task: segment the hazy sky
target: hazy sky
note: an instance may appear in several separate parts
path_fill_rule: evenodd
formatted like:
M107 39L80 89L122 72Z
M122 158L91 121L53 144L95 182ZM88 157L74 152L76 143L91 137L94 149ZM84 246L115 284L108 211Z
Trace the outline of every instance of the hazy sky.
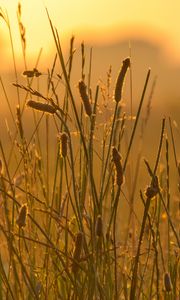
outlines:
M70 38L72 34L75 34L76 38L80 40L84 39L88 43L90 42L93 46L97 43L106 43L119 41L127 37L137 37L144 38L151 42L160 44L164 50L164 53L168 54L170 58L173 62L177 61L180 63L180 23L179 19L180 9L180 0L153 0L149 1L143 0L54 0L23 0L19 1L22 6L22 19L23 23L26 28L27 48L27 52L29 56L37 55L39 48L43 47L47 53L51 51L52 47L52 38L45 10L45 6L47 7L54 24L60 30L62 40ZM0 0L0 6L7 9L12 27L15 46L18 53L19 38L16 14L18 1L16 0ZM0 18L0 29L3 34L8 33ZM8 38L4 36L6 43L4 43L6 49L8 49Z

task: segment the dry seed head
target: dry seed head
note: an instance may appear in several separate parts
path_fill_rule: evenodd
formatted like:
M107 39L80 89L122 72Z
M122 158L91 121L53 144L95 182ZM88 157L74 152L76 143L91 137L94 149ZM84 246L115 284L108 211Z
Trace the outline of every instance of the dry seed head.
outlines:
M158 177L156 176L155 175L152 179L151 184L152 185L148 186L145 193L147 197L151 199L151 198L155 197L158 193L159 192L159 188Z
M34 73L34 76L37 77L41 76L43 74L40 72L35 68L33 69Z
M75 245L73 255L74 259L77 259L75 258L80 257L83 243L83 234L84 233L81 232L77 233L75 241Z
M25 204L21 206L18 218L16 221L16 223L19 227L19 229L26 226L27 209L27 205Z
M38 77L43 74L41 73L35 68L32 70L27 70L23 72L23 75L29 78L36 77Z
M115 164L121 160L121 156L117 149L115 148L117 147L113 147L112 150L112 155L113 161Z
M102 217L103 216L99 215L98 214L96 222L96 226L95 231L97 236L99 237L103 236L103 230Z
M21 4L22 3L18 2L18 13L21 18Z
M89 116L91 116L92 112L92 108L90 102L89 97L87 93L87 89L85 84L83 80L80 80L79 83L79 90L81 98L83 102L86 113Z
M21 139L23 139L24 135L23 126L22 125L21 114L19 105L16 106L16 111L17 121L16 121L19 131Z
M34 73L33 70L27 70L23 72L23 75L29 78L34 77Z
M8 24L7 12L6 14L0 6L0 17L2 17L4 21Z
M62 157L66 157L67 155L67 147L68 137L66 133L64 132L63 132L60 137L60 154Z
M171 278L169 273L165 273L164 276L164 285L165 291L169 293L170 292L172 291L172 285Z
M80 259L81 254L83 246L83 234L84 233L80 232L76 234L75 244L73 252L73 259L72 268L72 272L75 273L78 271L78 263Z
M112 152L112 156L113 160L116 170L116 183L119 187L120 186L123 184L124 178L123 174L123 170L121 162L121 156L117 149L114 147L113 146Z
M156 191L154 190L155 189L150 186L148 186L145 193L148 199L149 197L150 199L156 196L157 192L156 194Z
M25 38L26 31L24 26L21 20L21 5L19 2L18 7L18 9L17 14L19 27L21 38L21 40L23 45L24 51L26 47L26 36Z
M118 102L121 100L122 96L122 90L125 77L125 76L127 72L127 70L130 66L130 59L129 57L125 59L124 59L122 63L122 66L117 79L115 88L114 97L115 101Z
M34 109L44 112L48 113L53 114L56 112L56 108L51 105L45 103L39 102L33 100L29 100L27 103L27 107L28 106Z

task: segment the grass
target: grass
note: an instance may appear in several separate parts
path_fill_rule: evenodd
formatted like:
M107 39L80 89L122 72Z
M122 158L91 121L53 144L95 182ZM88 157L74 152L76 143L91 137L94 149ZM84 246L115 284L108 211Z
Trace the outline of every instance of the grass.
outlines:
M146 110L146 117L143 118L142 109L148 98L147 88L150 83L151 70L147 70L147 75L142 84L142 93L135 116L129 115L122 103L123 87L127 82L130 75L130 89L132 98L132 79L131 58L124 59L116 80L111 87L111 68L108 72L106 86L97 85L94 92L91 87L91 79L92 49L90 53L89 74L87 79L85 70L86 60L85 56L86 50L82 42L81 47L81 78L77 78L78 96L71 82L74 54L74 36L70 42L69 57L66 61L62 51L59 35L47 13L56 49L56 54L52 67L48 70L46 88L41 90L39 84L43 75L38 69L39 57L35 67L29 70L27 66L25 29L21 21L21 8L19 4L18 11L18 20L22 45L26 83L19 82L10 24L7 13L1 9L1 21L6 22L9 33L13 58L15 79L13 83L17 96L17 105L15 110L10 104L10 100L2 78L0 84L11 116L12 128L7 130L8 148L0 135L0 196L1 202L0 211L1 215L0 224L1 247L0 256L0 299L110 299L167 299L174 300L180 297L179 285L180 281L179 254L180 243L179 232L179 201L175 202L175 196L179 199L179 191L171 181L179 182L180 172L174 129L171 119L159 117L163 125L159 129L159 143L153 160L143 159L140 145L144 143L144 137L150 116L150 108L155 82L153 82ZM171 180L172 167L176 173ZM153 143L153 132L148 147Z

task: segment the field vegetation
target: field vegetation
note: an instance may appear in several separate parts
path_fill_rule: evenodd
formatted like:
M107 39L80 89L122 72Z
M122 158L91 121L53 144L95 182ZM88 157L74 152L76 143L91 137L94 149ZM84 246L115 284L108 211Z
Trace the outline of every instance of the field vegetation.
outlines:
M17 100L16 107L12 106L8 90L3 81L3 75L0 79L1 93L5 99L10 118L6 123L7 132L0 136L0 299L60 299L65 300L92 299L96 300L100 299L111 300L156 299L177 300L180 296L180 282L179 251L180 245L179 228L180 206L180 167L175 135L175 123L169 118L159 115L158 142L151 158L142 156L142 149L151 112L151 103L156 82L151 78L151 69L147 70L146 78L142 78L142 90L136 112L132 111L133 98L132 87L132 60L128 55L119 63L120 69L116 81L112 81L111 66L107 72L107 79L105 83L99 82L94 90L91 86L93 74L91 70L93 57L91 52L81 43L81 77L76 79L76 84L72 83L71 76L75 54L73 36L70 41L70 48L68 58L63 53L60 37L47 12L56 50L52 67L46 66L47 74L42 73L39 66L40 54L34 67L29 69L26 57L26 32L21 20L21 6L19 5L17 14L24 61L23 77L18 73L9 19L6 11L0 10L1 23L5 21L9 34L14 66L13 92ZM130 110L125 104L124 88L129 89ZM154 139L153 131L147 146L151 149ZM6 136L6 144L2 137Z

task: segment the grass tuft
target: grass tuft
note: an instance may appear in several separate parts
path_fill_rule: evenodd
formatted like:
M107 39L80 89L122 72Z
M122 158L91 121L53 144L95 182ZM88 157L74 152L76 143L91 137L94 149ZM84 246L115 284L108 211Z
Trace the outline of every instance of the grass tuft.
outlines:
M174 128L170 116L168 126L165 118L159 112L158 127L160 127L160 137L156 140L155 130L151 129L152 137L146 135L149 124L154 123L153 106L153 98L156 80L153 84L148 97L148 86L151 81L149 68L146 76L137 108L132 116L132 101L133 100L131 58L124 59L116 80L113 75L113 66L109 67L104 84L101 80L94 87L93 76L93 52L82 43L79 48L80 52L74 50L74 35L70 41L69 54L64 55L60 37L47 11L47 15L54 40L55 50L52 66L45 66L45 72L40 65L41 50L34 67L28 68L26 49L27 42L26 31L21 19L22 8L19 3L17 13L23 56L23 74L17 70L10 24L7 13L0 8L0 16L8 28L13 59L14 77L13 87L16 91L16 101L15 106L10 100L9 91L0 76L0 83L10 117L6 121L7 132L0 133L0 298L5 299L42 299L49 300L53 299L72 300L86 299L93 300L115 300L154 299L177 300L180 294L179 219L180 165L178 161L178 145ZM74 61L79 55L81 59L79 77L73 78ZM127 94L123 89L124 82L130 78L130 108ZM155 140L157 144L157 153L154 152ZM89 50L89 63L87 56Z

